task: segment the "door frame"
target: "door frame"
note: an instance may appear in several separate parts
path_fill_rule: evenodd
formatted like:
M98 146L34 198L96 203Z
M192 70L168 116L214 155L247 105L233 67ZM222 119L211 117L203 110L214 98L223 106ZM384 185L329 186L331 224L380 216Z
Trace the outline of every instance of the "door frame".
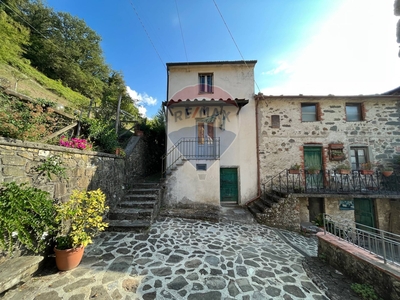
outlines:
M241 203L240 183L240 167L235 165L231 165L227 166L221 165L219 169L220 169L219 173L220 177L219 179L220 181L220 187L221 187L221 169L236 169L237 173L237 200L236 202L226 201L225 202L221 201L221 188L219 193L220 195L220 205L225 204L237 204Z

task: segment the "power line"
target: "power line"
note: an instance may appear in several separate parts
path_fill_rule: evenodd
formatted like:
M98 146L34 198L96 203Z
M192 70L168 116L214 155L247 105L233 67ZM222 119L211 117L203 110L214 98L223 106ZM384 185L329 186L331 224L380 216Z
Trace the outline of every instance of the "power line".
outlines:
M228 31L232 40L234 43L242 59L246 66L246 67L250 69L245 60L234 38L228 26L223 17L223 16L216 3L215 0L213 0L213 2L216 8ZM258 90L259 93L260 91L260 89L255 79L254 78L254 82Z
M136 15L139 20L139 21L145 32L153 48L157 54L161 62L166 70L167 70L166 65L163 61L153 42L142 21L139 15L132 2L131 0L130 3Z
M175 0L175 2L178 18L180 27L181 35L183 43L186 58L187 64L188 62L188 58L185 44L183 32L181 23L180 16L177 3L177 0Z

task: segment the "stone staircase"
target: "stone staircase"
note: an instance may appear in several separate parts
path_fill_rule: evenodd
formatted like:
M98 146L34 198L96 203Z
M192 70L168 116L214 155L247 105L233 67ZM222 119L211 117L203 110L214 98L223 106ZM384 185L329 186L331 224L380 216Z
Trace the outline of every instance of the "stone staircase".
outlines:
M131 188L127 190L124 199L117 204L115 208L111 208L108 217L109 225L107 229L109 231L113 231L124 232L128 231L137 232L142 232L147 230L151 225L157 216L160 210L163 188L161 183L157 182L138 182L133 184Z
M264 194L264 196L252 202L247 205L248 209L259 223L274 227L282 228L292 230L299 230L300 219L299 208L299 199L289 194L286 194L272 191Z

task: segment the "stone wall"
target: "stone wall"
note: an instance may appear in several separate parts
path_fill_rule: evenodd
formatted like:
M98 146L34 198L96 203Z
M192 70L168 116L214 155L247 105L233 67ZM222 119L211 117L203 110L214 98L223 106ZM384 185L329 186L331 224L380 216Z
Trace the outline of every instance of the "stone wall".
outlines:
M296 163L303 165L303 145L318 145L323 147L323 167L330 170L342 162L329 161L328 144L338 140L344 143L344 152L348 158L350 146L368 146L371 155L370 160L391 164L393 157L400 155L399 96L357 96L353 97L315 96L265 96L258 100L259 152L262 183L269 180L274 175ZM301 122L301 103L319 103L321 120L312 122ZM349 103L362 103L365 108L365 121L353 122L346 122L346 115L345 106ZM279 116L279 122L272 123L272 116Z
M14 181L18 183L24 182L41 189L49 192L52 198L63 201L67 201L73 189L86 190L93 190L99 188L106 194L108 206L112 206L123 197L126 184L133 178L140 176L143 168L142 163L140 158L145 149L139 140L131 149L125 160L123 157L109 154L91 151L85 151L63 147L38 143L26 142L10 139L0 138L0 182L9 182ZM67 179L61 179L53 175L50 181L45 174L38 173L35 169L51 156L59 156L63 164L66 168L66 173Z
M360 249L346 242L338 240L338 238L331 235L323 235L323 233L318 233L318 255L321 259L326 260L328 264L349 276L354 282L369 284L373 286L377 294L384 299L400 300L400 268L393 265L385 265L385 264L366 251Z
M257 217L261 223L269 226L291 230L298 231L300 223L300 202L298 198L297 198L290 195L286 198L281 198L278 203L274 203L272 207L267 212L263 214L259 214Z

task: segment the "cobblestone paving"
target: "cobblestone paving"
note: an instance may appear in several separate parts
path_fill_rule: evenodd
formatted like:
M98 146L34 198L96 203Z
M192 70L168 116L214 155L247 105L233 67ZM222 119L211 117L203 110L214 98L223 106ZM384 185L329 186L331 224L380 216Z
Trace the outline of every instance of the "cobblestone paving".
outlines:
M327 299L324 292L314 285L303 269L302 262L304 258L299 252L287 245L273 229L259 225L235 223L210 223L202 221L167 218L155 223L148 234L117 233L105 232L87 248L82 262L79 267L71 271L56 273L34 278L23 285L7 293L3 299L25 299L46 300L68 299L72 300L85 299L194 299L241 299L245 300L258 299ZM300 243L302 238L296 235Z
M285 230L279 230L278 233L281 233L285 239L285 241L289 243L294 247L299 250L305 252L308 256L315 257L317 256L318 252L318 240L316 236L314 235L310 235L309 237L301 235L297 233Z

